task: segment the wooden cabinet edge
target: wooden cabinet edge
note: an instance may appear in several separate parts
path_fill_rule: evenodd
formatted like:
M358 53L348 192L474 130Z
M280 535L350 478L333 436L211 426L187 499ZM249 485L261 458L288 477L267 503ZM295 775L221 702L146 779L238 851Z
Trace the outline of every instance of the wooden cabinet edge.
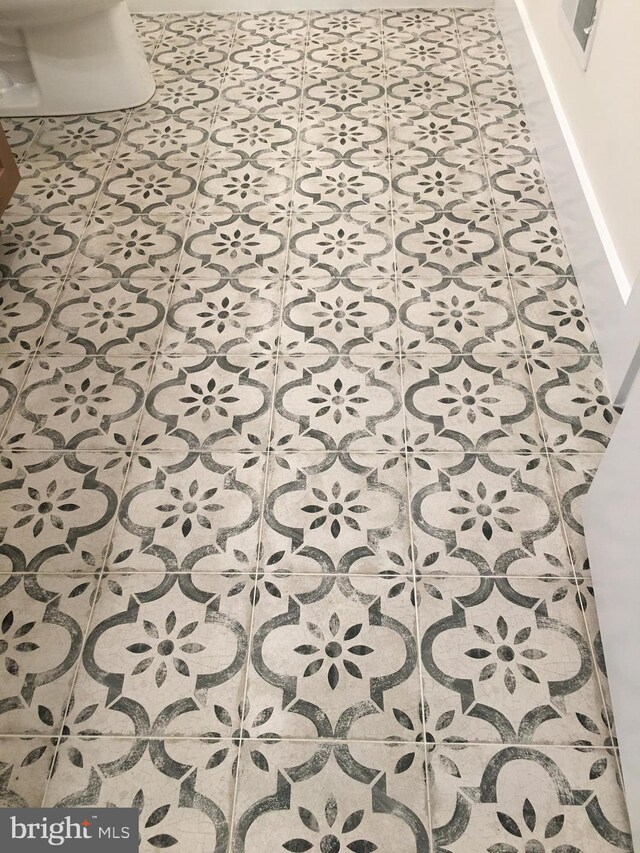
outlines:
M0 216L4 213L19 182L20 176L17 164L10 149L2 128L0 126Z

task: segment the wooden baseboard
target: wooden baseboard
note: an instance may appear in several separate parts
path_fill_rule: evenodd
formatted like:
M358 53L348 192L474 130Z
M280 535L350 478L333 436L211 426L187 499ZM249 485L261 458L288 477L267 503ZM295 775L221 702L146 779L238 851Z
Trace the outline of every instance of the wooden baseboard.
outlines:
M20 176L17 164L10 149L4 133L0 127L0 216L4 213L20 180Z

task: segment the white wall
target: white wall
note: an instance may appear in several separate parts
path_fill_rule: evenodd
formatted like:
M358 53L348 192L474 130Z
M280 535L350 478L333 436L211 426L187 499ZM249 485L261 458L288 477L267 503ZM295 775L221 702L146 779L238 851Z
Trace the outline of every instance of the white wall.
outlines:
M602 0L597 28L593 36L593 47L587 70L582 69L559 23L561 0L520 0L520 4L527 13L591 183L596 199L628 283L631 287L640 273L640 0Z

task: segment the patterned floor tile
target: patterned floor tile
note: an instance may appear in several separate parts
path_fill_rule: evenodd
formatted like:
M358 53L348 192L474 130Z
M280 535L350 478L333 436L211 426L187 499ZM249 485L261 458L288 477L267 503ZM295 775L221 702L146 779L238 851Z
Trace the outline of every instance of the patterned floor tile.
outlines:
M258 455L196 453L158 452L135 456L125 486L113 538L108 564L112 571L179 572L223 572L229 568L229 555L237 551L247 573L255 567L258 543L259 522L264 481L264 460Z
M170 286L168 281L127 280L103 282L79 281L71 277L64 286L41 346L42 352L47 355L94 355L151 357L154 353L163 325Z
M459 208L490 208L491 196L484 166L482 159L465 161L464 165L448 162L445 158L420 160L412 158L396 158L392 164L394 209L400 212L409 211L436 211L445 210L454 212Z
M170 279L176 269L186 229L186 218L175 214L160 214L134 215L129 209L95 215L85 231L71 270L72 276L107 281L126 279Z
M308 158L299 158L296 167L293 206L298 211L317 210L388 212L391 202L388 160L383 157L358 160L338 159L325 159L326 155L322 159Z
M589 572L589 565L582 516L582 503L592 483L602 458L601 453L585 454L581 453L569 456L556 455L551 461L554 477L558 491L565 530L575 567L578 572Z
M0 458L2 468L1 489L3 494L2 545L1 572L68 572L93 573L102 566L117 507L119 494L128 463L122 454L87 452L57 453L51 454L36 452L3 452Z
M29 359L27 355L4 355L0 356L0 437L3 433L17 399L29 366Z
M607 447L621 411L614 403L609 393L599 356L578 354L573 356L561 355L536 358L533 363L532 377L542 424L549 447L554 451L583 452L601 452Z
M198 184L200 165L197 161L176 159L155 161L128 158L124 160L116 159L109 167L101 190L96 203L96 210L99 215L107 214L112 211L129 211L133 214L152 214L157 211L165 213L188 214L192 208Z
M348 213L336 212L297 214L293 217L288 265L289 276L307 275L327 282L335 278L391 276L393 271L393 255L391 218L389 214L376 214L358 211Z
M357 117L336 108L332 105L326 105L315 110L309 115L302 116L298 154L301 159L317 159L322 157L357 161L373 159L388 156L387 128L384 119L366 118Z
M487 158L487 167L494 201L497 208L505 210L521 208L550 209L552 204L544 175L537 157L532 156L520 157L513 160L498 156Z
M199 162L204 154L208 145L211 115L196 117L157 107L132 113L128 120L117 150L115 164L131 158L152 162L163 161L171 162L173 159Z
M415 545L420 551L420 563L429 574L495 574L511 576L571 576L572 570L560 522L560 514L549 469L542 457L510 454L452 454L432 456L422 454L410 460L411 488L411 514Z
M535 354L565 355L579 353L597 354L596 344L576 282L572 278L540 276L534 277L513 278L511 281L522 332L527 350Z
M65 449L102 450L130 447L136 434L151 366L150 360L124 359L120 357L80 358L76 356L37 356L31 368L6 430L5 444L14 448L27 449Z
M475 124L475 118L471 111L452 116L443 111L430 111L417 116L409 117L403 114L391 113L389 119L391 137L390 144L392 154L403 159L443 158L449 163L465 162L469 160L476 160L482 152L479 134Z
M346 356L328 355L289 358L280 366L276 391L273 429L275 446L286 444L287 449L310 451L382 451L388 449L391 440L400 444L404 424L400 390L400 359L360 355Z
M214 119L207 151L207 160L227 159L237 162L260 157L266 155L274 159L279 158L286 159L292 157L296 151L298 123L297 119L288 122L282 120L282 115L272 114L266 110L256 113L241 105L235 110L231 110L220 113Z
M286 258L286 236L288 232L288 216L268 214L260 211L233 213L227 211L212 215L194 215L190 222L179 271L182 277L211 279L216 277L227 278L243 275L261 276L284 273Z
M407 426L414 433L427 432L429 449L440 451L514 451L523 452L538 449L537 439L540 429L524 356L483 355L474 356L411 356L404 361L404 391Z
M126 113L119 112L90 116L76 116L52 118L44 118L29 149L29 160L70 161L81 155L91 155L108 161L115 152L126 121Z
M252 605L247 596L234 595L234 580L219 574L162 574L137 572L132 574L110 574L101 582L100 597L93 612L80 667L73 689L73 715L78 714L83 718L82 709L93 709L89 725L94 733L104 735L204 736L213 733L220 707L230 709L234 731L239 725L238 708L243 699ZM81 728L70 727L70 735L82 734Z
M217 214L228 215L243 212L249 212L253 209L264 210L285 211L290 203L293 189L293 162L260 155L250 160L226 160L219 158L205 162L199 182L195 203L195 209L200 215Z
M16 215L5 214L3 218L3 228L0 234L0 276L4 278L39 279L50 276L63 276L67 272L77 250L80 238L86 223L85 214L65 215L51 214L46 216Z
M0 354L4 355L12 353L26 355L35 351L43 336L53 307L60 293L60 281L56 277L23 281L19 279L4 280L0 292Z
M0 738L0 770L2 774L2 782L0 788L3 808L37 808L41 806L48 778L55 752L55 744L48 739L26 736L21 738L9 737Z
M504 273L504 259L494 214L489 211L458 210L454 211L429 211L413 213L398 213L395 218L395 240L398 266L404 275L440 274L447 275L474 274L487 276Z
M397 329L396 290L394 281L380 278L335 279L328 284L304 277L288 281L285 288L281 342L283 353L323 354L341 352L357 355L368 354L394 354L398 352Z
M392 566L393 559L389 554L406 554L409 547L409 533L406 500L407 480L402 457L383 454L300 453L296 454L274 454L271 459L265 510L265 528L263 532L263 560L267 566L286 560L283 567L296 572L376 572Z
M139 809L140 850L145 852L176 845L190 845L195 848L227 850L233 795L233 781L230 770L230 761L219 767L208 766L209 750L202 750L202 742L186 739L149 741L128 739L104 738L93 740L77 738L67 740L64 745L70 757L59 755L55 772L49 785L44 804L48 807L131 807Z
M453 746L440 748L431 758L434 781L430 788L431 810L436 848L457 853L466 853L471 843L476 849L495 851L525 849L523 842L533 851L548 848L555 850L588 850L594 853L607 853L614 849L632 851L626 811L612 756L604 750L553 748L470 746L463 749Z
M81 214L90 212L98 196L107 167L107 162L99 157L87 155L80 155L69 161L53 163L49 161L30 160L22 165L20 171L21 179L18 188L7 209L10 214L26 216L37 214L77 213Z
M417 706L421 700L417 664L415 610L408 597L390 597L392 582L379 577L358 576L348 580L341 576L292 575L278 580L279 597L262 595L254 616L248 696L253 709L270 709L269 730L280 737L381 739L397 729L397 721L391 709Z
M543 853L630 851L605 663L580 508L617 419L493 8L201 13L134 17L158 87L149 103L120 113L6 121L24 177L0 236L0 518L0 649L5 675L0 703L0 801L10 805L132 806L140 810L141 851L172 847L228 853L275 850Z
M75 669L82 647L96 586L95 578L49 574L14 574L0 576L0 649L2 653L3 680L0 692L0 733L5 734L20 734L25 732L56 737L61 730L67 701Z
M254 357L231 356L230 357L172 356L161 356L156 362L150 383L137 441L137 447L147 450L249 450L265 449L268 443L274 373L271 363L258 356Z
M234 853L256 853L264 849L264 839L269 838L274 849L299 850L342 850L366 851L399 849L419 853L430 849L428 829L425 782L419 762L401 772L395 767L403 753L403 744L358 744L278 743L261 748L256 756L252 741L242 748L233 847ZM269 757L261 760L261 753Z
M524 275L542 275L571 276L573 272L557 219L553 211L530 211L521 210L516 212L500 214L499 219L509 273L519 276Z
M523 351L509 281L503 277L485 278L470 275L453 278L436 275L429 277L415 278L399 277L399 310L404 352L411 356L428 353L466 352L481 355L491 353L514 353Z
M228 352L237 355L260 354L267 356L274 351L280 324L280 310L282 283L279 276L259 278L241 276L231 279L222 279L215 284L194 280L178 281L173 292L161 343L161 351L167 354L208 355Z
M599 720L602 712L600 689L586 633L582 609L574 596L567 595L564 579L430 578L418 608L425 700L429 708L427 741L526 744L564 744L580 742L587 734L580 720L585 711ZM603 736L597 746L607 745Z

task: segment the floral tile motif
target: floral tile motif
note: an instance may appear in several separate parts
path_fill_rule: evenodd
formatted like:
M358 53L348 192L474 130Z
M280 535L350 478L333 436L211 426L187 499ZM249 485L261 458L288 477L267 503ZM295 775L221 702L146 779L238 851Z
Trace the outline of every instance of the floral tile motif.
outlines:
M30 160L22 165L20 170L21 180L8 208L9 213L19 215L70 213L82 214L90 212L97 198L107 166L107 162L95 157L77 156L73 161L54 163L47 161Z
M0 575L0 642L3 676L0 703L0 733L5 734L19 734L26 732L55 736L61 731L64 712L76 665L79 657L95 591L96 584L94 578L63 575L14 573L10 575Z
M286 258L286 236L288 232L288 214L275 215L257 211L234 213L226 211L210 215L194 215L190 222L179 272L182 277L210 279L215 276L230 278L242 275L261 276L284 273Z
M207 151L207 160L228 159L236 162L257 158L266 155L274 159L278 158L285 159L293 157L297 142L297 119L292 122L283 120L282 116L276 113L272 115L266 110L255 113L240 105L236 110L218 113L214 119Z
M552 202L543 172L537 157L531 156L525 156L514 159L509 159L499 156L487 157L487 166L494 202L497 208L505 210L524 208L529 208L542 210L552 208Z
M509 273L516 275L544 275L571 276L573 272L556 216L552 211L535 211L529 212L522 210L517 212L501 214L499 218Z
M329 78L319 73L306 75L302 99L303 105L314 105L321 106L331 105L347 112L355 108L371 108L385 102L384 80L382 74L377 75L372 71L361 69L356 73L347 71L339 73Z
M282 211L286 210L292 196L293 162L261 156L250 160L224 160L220 158L206 161L201 174L195 204L196 211L200 214L229 214L250 211L254 209Z
M182 110L189 111L194 114L210 114L217 104L220 92L220 80L206 71L192 71L181 74L179 69L168 69L153 75L156 82L156 92L147 105L177 111Z
M113 211L129 210L134 214L151 214L155 211L166 213L188 213L193 206L200 169L200 165L197 161L177 159L153 161L128 158L124 160L116 159L109 167L95 207L99 215Z
M298 850L343 850L364 851L400 849L417 853L425 853L430 849L425 784L419 762L400 775L395 768L402 753L402 745L386 744L276 743L261 750L269 757L266 762L254 757L253 742L248 742L242 747L233 847L234 853L257 853L264 849L264 839L269 838L273 849Z
M511 282L517 306L519 321L527 350L534 354L564 355L579 353L597 354L597 347L576 282L573 278L538 276L534 277L513 278Z
M153 56L152 66L160 71L179 72L186 74L192 72L207 72L208 76L214 77L223 74L227 65L228 57L226 49L219 44L215 45L204 42L195 42L184 45L172 42L160 42Z
M266 447L269 439L272 390L274 378L272 364L259 357L233 356L223 358L192 356L163 356L156 361L147 396L137 441L137 446L146 450L255 450Z
M135 215L128 209L120 211L96 214L89 224L82 238L71 272L73 276L108 281L139 278L147 280L157 278L168 279L175 273L186 227L186 219L178 215L157 214Z
M3 496L3 512L0 540L2 544L0 563L0 572L95 573L102 566L116 512L119 494L128 463L123 455L112 453L80 452L51 454L32 452L5 452L0 456L1 472L0 486Z
M335 279L329 283L304 277L291 279L285 285L281 339L283 354L290 351L314 354L341 352L355 354L394 354L398 352L396 294L395 282L381 278Z
M511 69L502 69L495 72L488 77L482 72L473 72L469 74L472 94L475 106L480 109L485 106L490 106L495 103L506 106L514 110L522 110L523 106L515 78Z
M227 352L237 355L260 354L266 356L275 351L275 344L279 329L282 283L279 276L259 278L241 276L231 279L222 279L213 284L195 280L178 280L173 292L161 343L161 351L167 354L209 355Z
M599 720L603 712L600 690L580 604L567 590L564 579L491 578L431 578L424 583L425 591L418 609L425 698L429 708L427 741L448 743L579 744L590 735L585 712ZM595 745L608 746L608 733ZM437 761L437 746L432 757Z
M615 405L608 391L599 356L578 354L573 356L563 355L534 358L532 377L541 419L548 446L554 451L583 452L601 452L607 447L621 410Z
M403 275L419 276L425 273L432 274L453 275L468 274L488 276L504 273L504 261L494 214L489 211L456 210L456 212L444 211L428 211L416 213L397 213L395 220L396 245L398 266Z
M133 112L129 117L117 150L115 164L131 158L141 161L146 160L150 162L180 160L191 160L199 163L207 149L211 121L211 115L194 116L157 107Z
M85 215L65 215L31 216L4 214L3 219L3 228L0 234L0 274L1 278L41 279L48 276L64 276L73 260L86 220Z
M304 116L301 123L298 156L303 159L316 159L321 157L359 161L364 159L384 157L388 155L388 146L386 122L382 119L355 116L337 109L331 105L326 105L315 110L311 116Z
M409 356L427 353L461 352L482 354L495 353L513 353L523 351L509 281L503 277L485 278L470 275L453 278L437 276L415 278L399 277L399 310L404 352Z
M92 116L45 118L42 122L29 149L29 159L55 161L72 161L81 155L91 155L108 161L115 152L126 121L126 113L117 112Z
M487 157L530 158L536 155L535 144L524 113L512 110L506 106L495 105L480 107L478 111L478 121L484 152Z
M286 360L278 372L273 429L275 445L286 444L288 449L312 451L381 451L388 448L390 440L400 443L404 424L401 394L398 387L400 383L400 365L398 359L362 355L344 356L331 355L327 356L300 356Z
M488 451L529 451L538 449L537 440L539 425L524 356L483 355L411 356L404 361L404 392L407 426L414 433L426 432L425 440L430 449L441 451L471 450Z
M38 356L32 365L6 431L5 442L8 446L25 449L113 449L131 446L136 432L151 364L149 360L140 361L115 357L93 359L74 356Z
M234 729L239 727L238 707L242 702L249 642L251 603L248 596L234 595L234 579L218 574L162 574L137 572L132 574L110 574L101 582L100 597L94 610L73 692L73 714L80 714L82 724L88 724L95 735L215 736L216 717L223 716L218 708L231 708ZM72 736L84 734L80 725L69 729ZM87 721L81 709L94 709Z
M17 399L29 366L29 360L28 356L1 354L0 359L0 437L4 432L5 428Z
M39 280L3 280L0 292L0 354L8 354L12 353L26 355L35 351L43 336L53 307L60 293L60 281L55 278Z
M11 737L0 737L0 799L4 808L37 808L41 807L49 773L54 759L55 745L48 739L26 736L21 738Z
M606 750L574 748L511 746L469 746L462 749L452 745L441 750L432 761L434 782L430 787L430 796L435 848L458 853L466 853L471 843L477 849L497 853L525 850L523 842L532 850L588 850L594 853L606 853L613 849L632 850L624 798L617 778L613 756Z
M563 522L574 564L578 572L590 572L582 516L582 503L592 483L603 455L597 453L589 454L580 454L568 456L556 455L551 461L554 477L559 495Z
M383 157L358 161L343 159L330 161L325 159L301 158L297 160L293 206L298 211L315 210L328 210L385 212L389 210L391 203L388 160Z
M431 574L477 575L572 576L572 570L560 521L560 514L549 469L545 459L537 456L502 454L452 454L438 456L420 455L410 460L411 514L415 546L426 555L423 566Z
M333 576L322 578L302 575L278 580L278 588L282 597L262 596L255 612L248 694L252 707L270 709L269 729L280 737L382 739L398 725L390 710L397 705L417 706L420 700L414 608L408 598L389 598L390 582L381 578L359 577L353 581Z
M484 166L482 159L465 161L464 165L450 162L443 158L418 160L411 158L396 158L392 164L394 207L399 212L421 210L436 211L443 210L454 211L467 208L489 208L491 204L491 196Z
M236 551L241 555L246 573L255 568L264 477L264 461L260 455L196 453L159 452L134 456L120 505L108 563L110 571L183 572L222 572L229 568L228 555Z
M289 102L298 102L301 95L300 84L300 75L293 74L284 80L278 75L269 75L265 74L256 79L240 80L231 77L226 81L220 96L220 108L231 107L235 109L242 107L258 112L266 107L280 107Z
M390 106L410 104L426 111L437 111L442 107L451 107L456 110L466 111L472 105L471 96L466 76L462 71L457 73L447 73L442 76L437 76L432 73L415 77L405 77L401 74L396 78L389 76L387 80L387 92Z
M102 738L95 739L73 738L64 742L72 757L63 759L60 755L44 801L46 807L131 807L139 809L140 850L149 851L164 847L191 845L195 848L216 845L210 849L226 850L229 841L233 784L228 762L220 767L207 766L210 757L200 741L187 739L157 740Z
M445 109L423 112L418 109L414 116L407 115L407 108L392 110L389 114L391 154L406 159L411 158L422 159L443 158L449 163L465 162L470 159L476 159L483 153L473 111L469 110L450 115Z
M263 557L266 565L274 565L284 559L289 570L296 572L368 572L376 554L389 567L392 562L387 553L405 554L409 546L409 533L407 512L407 482L403 458L386 454L366 454L353 452L348 455L333 453L324 454L302 453L291 455L274 454L271 458L265 510L266 527L263 532Z
M393 272L392 230L390 215L356 211L347 213L342 212L302 213L293 216L288 265L289 275L316 277L326 282L335 278L391 276Z
M47 355L97 355L150 357L154 354L163 325L170 286L167 281L117 280L104 283L70 278L64 286L41 346L42 351Z

